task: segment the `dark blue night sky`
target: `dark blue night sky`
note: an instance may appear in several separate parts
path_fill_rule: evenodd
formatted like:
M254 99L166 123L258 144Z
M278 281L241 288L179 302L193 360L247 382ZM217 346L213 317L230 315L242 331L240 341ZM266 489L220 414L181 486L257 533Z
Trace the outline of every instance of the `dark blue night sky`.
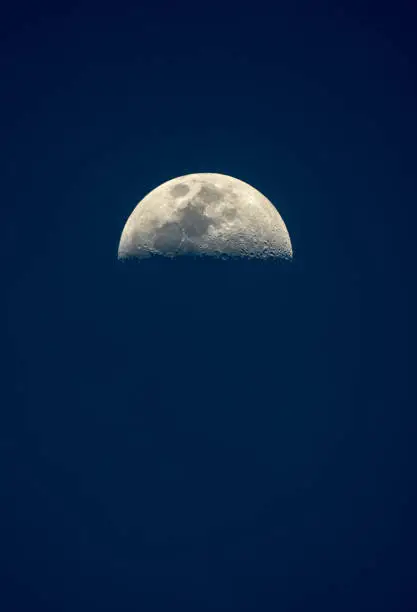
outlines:
M415 256L417 139L416 12L412 4L292 2L217 7L209 3L165 5L15 2L0 17L1 107L1 226L4 347L0 420L0 612L168 612L302 612L409 612L417 610L417 427L413 359L415 351ZM146 193L169 178L193 172L218 172L238 177L260 190L276 205L289 230L294 248L294 262L154 258L138 264L117 261L118 240L129 213Z

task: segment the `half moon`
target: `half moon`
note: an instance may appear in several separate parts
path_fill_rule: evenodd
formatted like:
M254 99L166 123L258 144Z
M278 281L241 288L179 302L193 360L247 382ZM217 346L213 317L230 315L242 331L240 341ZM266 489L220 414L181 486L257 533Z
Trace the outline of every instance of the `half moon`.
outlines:
M119 259L148 257L152 255L160 255L172 257L179 255L198 255L292 259L292 248L289 234L282 218L270 201L256 189L243 181L226 175L214 173L198 173L178 177L165 182L147 194L137 205L128 219L121 235L118 252Z

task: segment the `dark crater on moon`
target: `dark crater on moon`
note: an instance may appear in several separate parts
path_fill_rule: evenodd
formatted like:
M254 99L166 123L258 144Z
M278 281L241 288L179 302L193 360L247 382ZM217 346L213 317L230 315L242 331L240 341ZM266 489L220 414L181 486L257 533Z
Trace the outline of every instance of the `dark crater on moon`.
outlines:
M170 191L171 195L174 197L181 197L185 195L189 192L189 188L186 184L182 183L175 185Z
M223 198L223 192L212 186L203 185L197 195L198 200L207 204L212 203L216 201L221 201Z
M166 250L169 252L174 252L178 249L182 239L182 232L180 223L174 222L169 222L154 231L154 240L153 245L155 249L160 250Z

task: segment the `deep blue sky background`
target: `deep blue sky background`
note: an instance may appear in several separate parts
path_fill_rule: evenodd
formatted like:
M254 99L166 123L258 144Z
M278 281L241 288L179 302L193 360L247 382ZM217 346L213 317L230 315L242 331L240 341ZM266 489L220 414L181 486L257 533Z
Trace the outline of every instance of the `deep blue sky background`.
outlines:
M305 611L409 611L417 609L415 397L413 375L417 136L415 9L405 4L278 3L278 7L157 4L147 8L71 3L14 3L1 14L1 238L6 335L2 385L0 495L0 609L4 611ZM199 171L223 172L253 184L277 206L289 229L295 253L293 264L180 260L122 264L116 260L120 232L135 203L159 183L179 175Z

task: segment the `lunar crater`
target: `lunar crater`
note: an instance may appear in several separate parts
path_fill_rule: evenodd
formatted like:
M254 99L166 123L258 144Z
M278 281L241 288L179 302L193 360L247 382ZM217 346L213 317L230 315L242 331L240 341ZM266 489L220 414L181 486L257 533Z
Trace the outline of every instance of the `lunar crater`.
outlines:
M190 189L186 184L182 183L180 183L171 188L170 192L172 196L176 198L178 197L182 197L189 193Z

